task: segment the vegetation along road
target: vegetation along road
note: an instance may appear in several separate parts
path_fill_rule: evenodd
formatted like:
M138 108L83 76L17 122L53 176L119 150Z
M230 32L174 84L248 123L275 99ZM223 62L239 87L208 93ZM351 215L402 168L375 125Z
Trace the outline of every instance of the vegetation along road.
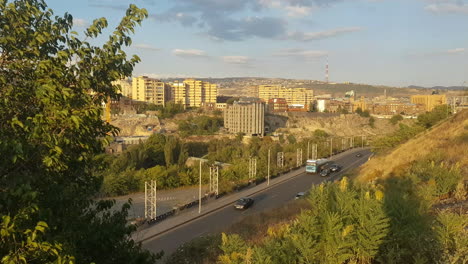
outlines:
M335 163L343 166L343 170L328 177L323 177L313 174L306 174L303 167L298 170L304 171L295 176L264 189L253 193L250 189L233 194L231 198L237 199L241 197L246 196L253 198L255 202L253 206L244 211L236 211L233 207L231 202L218 210L215 210L203 216L193 220L154 235L141 239L143 242L143 247L153 252L158 252L162 250L168 255L176 250L181 245L197 237L223 231L223 230L245 217L266 210L276 208L293 199L298 192L306 191L314 184L319 184L326 180L337 180L348 170L358 167L366 162L371 154L369 150L363 149L349 151L341 154L334 158ZM176 217L188 217L182 213L181 215L165 220L168 221L176 221ZM356 153L361 153L362 157L356 157ZM266 183L262 183L263 186L266 187Z

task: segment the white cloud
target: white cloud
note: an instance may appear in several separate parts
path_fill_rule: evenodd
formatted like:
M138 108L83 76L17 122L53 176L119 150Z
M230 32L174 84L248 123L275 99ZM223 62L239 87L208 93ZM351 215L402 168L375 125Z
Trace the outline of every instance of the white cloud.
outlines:
M79 27L86 27L90 25L91 24L84 19L78 18L74 18L73 21L73 25Z
M143 43L141 44L137 44L133 45L134 48L143 49L154 51L158 51L162 49L154 47L153 46L148 44L143 44Z
M438 14L447 13L449 13L468 14L468 4L462 2L457 0L458 1L450 0L433 0L428 2L432 2L432 4L427 5L424 9L427 11Z
M250 58L246 56L223 56L222 58L225 63L234 64L248 64L250 62Z
M463 48L454 48L456 49L452 49L445 51L445 53L450 54L457 54L462 53L466 50Z
M307 50L296 48L291 48L289 49L284 49L277 52L273 54L273 56L288 57L293 57L301 59L315 59L325 57L328 55L328 51L318 50Z
M279 8L281 7L281 3L280 0L258 0L258 3L262 6L270 8Z
M147 76L151 78L159 79L176 78L203 78L203 76L191 75L184 73L168 73L164 74L158 73L143 73L139 74L135 74L134 76Z
M185 57L205 57L206 55L205 51L196 49L185 49L187 50L181 49L175 49L171 52L176 56Z
M313 10L312 7L302 6L286 6L287 14L290 17L301 17L309 15L312 11Z
M425 52L417 53L419 52L409 54L409 56L414 57L437 57L441 56L458 55L465 53L465 48L455 48L453 49L443 50L427 52L423 53Z
M338 28L330 30L318 32L297 32L289 33L289 37L298 40L303 41L307 41L316 40L334 37L340 35L353 32L357 32L363 30L363 28L359 27L346 27L342 28Z

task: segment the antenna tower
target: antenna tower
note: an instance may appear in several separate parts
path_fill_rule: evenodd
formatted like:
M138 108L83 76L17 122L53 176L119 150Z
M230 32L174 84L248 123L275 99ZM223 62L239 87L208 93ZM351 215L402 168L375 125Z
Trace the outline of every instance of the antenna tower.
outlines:
M325 80L328 85L329 82L329 59L327 55L326 66Z

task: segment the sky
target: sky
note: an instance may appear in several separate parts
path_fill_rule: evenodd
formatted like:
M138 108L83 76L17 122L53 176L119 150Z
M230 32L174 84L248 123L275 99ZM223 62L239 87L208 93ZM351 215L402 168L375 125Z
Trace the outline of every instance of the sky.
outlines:
M419 85L424 86L458 86L467 84L468 76L468 0L139 0L135 1L121 0L46 0L47 5L54 10L55 15L61 15L67 12L73 15L75 31L81 32L97 18L104 17L108 20L110 29L116 26L125 13L126 8L131 4L147 9L149 16L136 30L132 38L132 46L126 49L129 55L136 53L142 60L134 69L134 76L146 75L158 78L183 77L259 77L325 80L325 69L328 61L330 82L348 82L395 86Z

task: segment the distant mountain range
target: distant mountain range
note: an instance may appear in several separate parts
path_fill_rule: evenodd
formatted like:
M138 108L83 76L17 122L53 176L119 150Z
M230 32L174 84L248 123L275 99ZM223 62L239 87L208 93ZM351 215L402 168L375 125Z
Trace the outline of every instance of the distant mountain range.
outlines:
M447 86L449 87L443 86L425 87L412 85L410 86L408 86L408 88L421 89L441 90L463 90L468 89L468 86Z

